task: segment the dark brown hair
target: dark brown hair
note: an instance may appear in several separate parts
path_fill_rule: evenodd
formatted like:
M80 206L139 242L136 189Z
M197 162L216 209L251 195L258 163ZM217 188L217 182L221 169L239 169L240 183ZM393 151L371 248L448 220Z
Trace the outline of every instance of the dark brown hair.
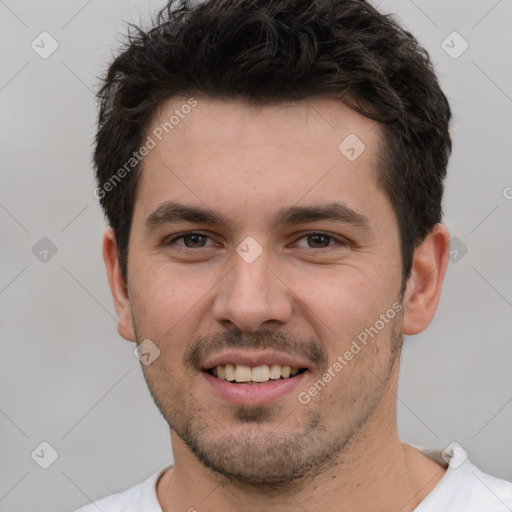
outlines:
M442 217L443 182L451 149L449 126L451 114L448 102L440 87L427 53L410 33L404 30L391 16L382 14L363 0L211 0L193 3L184 0L171 3L158 14L151 29L145 31L132 25L125 45L110 66L99 91L100 109L94 157L98 187L95 192L116 235L121 269L126 280L129 236L139 174L138 161L132 161L133 170L126 165L144 142L149 125L162 102L176 95L201 96L226 100L237 98L252 104L268 104L319 97L338 98L362 114L382 124L385 133L382 160L378 180L392 203L397 219L401 240L403 287L410 273L415 248Z

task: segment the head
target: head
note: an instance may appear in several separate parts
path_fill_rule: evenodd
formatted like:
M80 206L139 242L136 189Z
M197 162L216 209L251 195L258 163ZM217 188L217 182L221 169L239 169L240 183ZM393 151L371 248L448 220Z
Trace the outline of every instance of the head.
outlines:
M441 223L443 185L451 144L448 129L450 110L427 55L409 32L362 0L310 1L222 0L169 6L160 13L151 31L136 29L109 68L99 95L101 102L95 156L99 198L111 227L105 237L104 254L122 335L133 342L150 339L161 355L143 370L156 403L183 443L208 467L239 480L259 484L297 479L344 449L384 405L389 382L396 376L403 333L413 334L426 328L435 311L446 266L447 231ZM302 367L293 391L261 403L226 400L211 390L211 380L228 353L235 361L241 351L251 356L255 366L285 356ZM333 381L306 405L296 398L328 373ZM347 350L354 354L337 374L333 366Z

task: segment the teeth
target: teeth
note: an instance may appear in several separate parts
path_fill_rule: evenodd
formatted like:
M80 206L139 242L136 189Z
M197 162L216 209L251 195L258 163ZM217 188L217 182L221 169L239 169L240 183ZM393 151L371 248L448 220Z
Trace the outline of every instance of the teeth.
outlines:
M280 379L281 377L281 365L276 364L272 364L270 367L270 379Z
M235 371L235 381L238 382L247 382L251 380L251 369L249 366L241 365L237 365Z
M271 380L276 380L282 378L288 378L297 375L300 369L296 367L282 366L278 364L266 365L262 365L255 367L251 367L244 365L239 365L228 364L224 365L220 365L212 369L213 375L222 380L226 380L231 382L235 381L239 383L250 382L262 383Z
M251 376L251 380L255 382L267 382L270 378L270 373L268 365L263 365L256 367L252 368Z
M226 365L225 366L225 379L228 381L234 381L235 379L235 368L233 365L229 364L228 364Z

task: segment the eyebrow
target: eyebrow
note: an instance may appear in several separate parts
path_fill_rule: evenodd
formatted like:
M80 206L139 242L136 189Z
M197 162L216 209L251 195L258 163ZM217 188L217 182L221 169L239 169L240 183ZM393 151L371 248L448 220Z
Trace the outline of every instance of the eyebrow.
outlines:
M305 223L324 220L338 222L354 226L368 232L373 231L369 219L364 215L354 210L342 202L336 202L325 205L317 205L284 207L278 210L271 220L271 230L280 225L287 225ZM181 222L186 222L211 225L229 225L229 221L220 213L216 210L200 206L188 205L172 201L168 201L161 204L145 221L145 230L154 230L161 226Z

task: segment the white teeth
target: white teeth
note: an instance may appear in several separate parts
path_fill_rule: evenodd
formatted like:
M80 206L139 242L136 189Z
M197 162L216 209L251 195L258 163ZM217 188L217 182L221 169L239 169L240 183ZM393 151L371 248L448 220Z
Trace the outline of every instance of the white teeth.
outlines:
M298 367L282 366L278 364L266 365L262 365L252 368L246 365L239 365L228 364L215 366L212 370L212 374L221 380L226 380L231 382L235 381L239 383L252 382L261 383L279 379L293 377L298 374L300 369Z
M252 376L251 380L255 382L266 382L270 379L270 374L268 365L264 365L252 368L251 376Z
M270 375L270 379L280 379L281 377L281 365L276 364L272 364L269 369Z
M228 365L225 365L225 379L228 381L234 381L235 379L235 366L230 364L226 364Z
M236 365L235 374L235 381L238 382L249 382L251 379L251 369L249 366L241 365Z

